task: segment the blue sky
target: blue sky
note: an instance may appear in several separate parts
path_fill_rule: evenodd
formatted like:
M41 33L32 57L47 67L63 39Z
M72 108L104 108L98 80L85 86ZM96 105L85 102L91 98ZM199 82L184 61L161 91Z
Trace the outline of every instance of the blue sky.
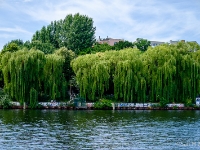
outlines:
M196 41L200 44L200 0L147 0L143 1L139 0L115 0L111 1L105 0L0 0L0 49L9 41L14 39L31 40L32 36L36 30L40 30L42 26L50 24L50 22L55 20L64 19L66 15L71 14L79 13L93 18L94 24L96 27L96 39L100 36L103 38L107 37L116 38L121 38L130 41L134 41L138 38L144 38L149 40L153 40L167 42L171 40L177 40Z

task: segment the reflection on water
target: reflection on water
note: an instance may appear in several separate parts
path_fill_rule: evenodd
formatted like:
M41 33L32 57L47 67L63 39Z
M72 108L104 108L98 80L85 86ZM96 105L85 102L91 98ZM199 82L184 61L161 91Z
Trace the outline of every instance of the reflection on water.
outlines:
M108 110L104 111L98 110L89 111L49 110L0 110L0 144L2 149L200 149L200 111L164 111L122 110L116 111Z

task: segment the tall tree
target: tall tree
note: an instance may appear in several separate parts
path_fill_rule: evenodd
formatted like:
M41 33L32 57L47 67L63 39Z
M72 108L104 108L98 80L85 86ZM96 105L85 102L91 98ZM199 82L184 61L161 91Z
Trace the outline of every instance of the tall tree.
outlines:
M66 43L67 48L72 50L76 53L78 53L80 51L92 46L95 41L95 32L96 28L94 27L93 26L93 20L87 16L83 15L81 15L78 13L73 16L74 15L68 15L64 20L64 26L66 30L65 34L66 38L67 36Z
M146 51L149 46L150 46L150 41L147 40L142 38L137 38L135 42L134 43L137 47L138 49L142 51Z
M46 27L41 27L43 28L39 31L35 31L37 32L33 35L32 41L39 41L42 43L50 43L54 48L58 49L64 46L73 51L77 54L81 51L93 45L95 41L95 32L96 28L94 27L93 26L93 20L87 16L85 15L81 15L78 13L74 15L70 14L66 16L64 20L62 20L51 22L51 24Z
M4 80L4 84L5 84L4 88L6 92L10 95L12 99L18 101L22 104L24 102L29 103L31 107L35 107L37 103L39 96L43 95L47 95L52 99L58 99L60 98L65 99L67 91L67 83L64 77L63 70L64 58L55 54L46 55L42 52L38 50L32 49L30 50L21 50L12 53L8 52L4 54L1 60L2 69Z

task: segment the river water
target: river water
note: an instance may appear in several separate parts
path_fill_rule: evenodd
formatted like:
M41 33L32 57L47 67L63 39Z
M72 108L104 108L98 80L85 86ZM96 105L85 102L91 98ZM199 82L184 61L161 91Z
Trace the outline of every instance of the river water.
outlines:
M137 149L153 149L151 150L160 149L167 149L171 150L184 149L200 149L200 111L187 111L173 110L169 111L165 110L118 110L80 110L76 111L72 110L0 110L0 149L48 149L73 149L77 150L82 149Z

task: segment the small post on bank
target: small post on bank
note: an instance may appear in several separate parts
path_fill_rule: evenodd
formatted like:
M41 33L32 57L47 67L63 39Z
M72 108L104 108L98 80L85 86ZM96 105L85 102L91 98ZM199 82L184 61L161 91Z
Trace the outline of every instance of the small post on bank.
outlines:
M26 103L24 101L23 105L23 109L26 109Z

